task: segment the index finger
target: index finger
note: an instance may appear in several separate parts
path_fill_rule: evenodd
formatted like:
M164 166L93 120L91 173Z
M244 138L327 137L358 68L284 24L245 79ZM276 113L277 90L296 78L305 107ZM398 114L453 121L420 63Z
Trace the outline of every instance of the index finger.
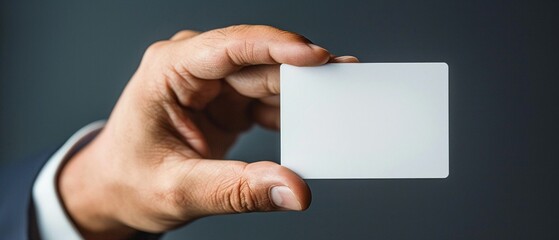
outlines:
M203 79L221 79L245 66L265 64L288 64L298 66L310 66L321 65L329 61L330 53L323 48L313 44L307 39L299 35L268 26L254 26L242 25L209 31L186 40L177 42L173 49L180 68L195 77Z

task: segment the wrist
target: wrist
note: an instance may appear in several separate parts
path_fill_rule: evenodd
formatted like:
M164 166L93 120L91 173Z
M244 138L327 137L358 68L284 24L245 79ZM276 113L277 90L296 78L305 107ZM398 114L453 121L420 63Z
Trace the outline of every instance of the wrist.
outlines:
M116 218L117 215L118 205L112 197L116 195L110 192L114 183L112 182L115 175L107 172L113 169L107 166L107 159L103 154L108 150L103 147L104 143L103 130L95 139L71 157L61 169L57 181L58 190L61 201L64 206L67 213L74 223L76 227L85 239L127 239L137 231L129 227L124 224Z

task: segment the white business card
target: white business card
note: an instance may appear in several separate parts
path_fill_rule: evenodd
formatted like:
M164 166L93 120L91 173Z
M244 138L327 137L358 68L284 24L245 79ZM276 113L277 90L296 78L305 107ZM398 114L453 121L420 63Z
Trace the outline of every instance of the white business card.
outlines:
M329 178L447 178L449 171L449 126L448 65L444 63L337 63L314 67L298 67L287 65L281 65L281 163L306 179Z

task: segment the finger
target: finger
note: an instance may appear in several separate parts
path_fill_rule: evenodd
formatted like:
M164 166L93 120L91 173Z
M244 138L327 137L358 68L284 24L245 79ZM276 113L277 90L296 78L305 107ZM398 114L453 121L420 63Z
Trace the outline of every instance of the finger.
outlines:
M205 108L210 121L224 131L233 132L245 131L249 129L252 124L252 119L247 110L252 101L252 99L240 94L227 83L223 83L219 96L212 100L212 102Z
M198 160L184 180L185 192L189 192L183 207L186 214L202 217L210 215L237 213L286 210L293 210L298 211L307 209L310 204L311 198L310 190L305 182L296 174L290 170L273 162L262 162L248 163L236 161Z
M274 130L280 130L280 108L271 106L260 102L256 102L253 106L252 111L252 116L255 122L266 128Z
M173 35L170 39L170 40L175 41L183 40L188 39L195 36L200 34L200 32L191 30L182 30Z
M260 98L260 101L265 104L270 106L279 107L280 105L280 96L278 95L275 95L271 96Z
M225 78L228 83L240 93L246 96L254 98L264 98L280 94L280 66L276 64L274 65L261 65L246 67L230 75ZM356 63L360 61L355 56L339 56L337 57L333 56L329 61L331 63ZM274 101L276 99L266 99Z
M300 35L284 31L268 26L252 26L242 25L219 29L203 33L186 41L178 43L170 50L178 55L176 59L181 59L181 68L196 77L203 79L221 79L247 65L274 64L284 63L299 66L311 66L325 64L329 59L330 55L328 51L311 43L305 38Z
M279 65L260 65L247 67L226 77L226 81L236 90L241 94L248 97L257 98L262 98L280 94L280 86Z

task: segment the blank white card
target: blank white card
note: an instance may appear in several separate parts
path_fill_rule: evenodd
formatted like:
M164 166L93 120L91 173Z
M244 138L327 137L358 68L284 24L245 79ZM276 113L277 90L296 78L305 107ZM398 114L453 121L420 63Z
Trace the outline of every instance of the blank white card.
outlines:
M281 65L281 164L289 168L304 178L310 179L323 178L447 178L449 171L449 123L448 92L448 65L443 63L337 63L314 67L298 67L287 65Z

